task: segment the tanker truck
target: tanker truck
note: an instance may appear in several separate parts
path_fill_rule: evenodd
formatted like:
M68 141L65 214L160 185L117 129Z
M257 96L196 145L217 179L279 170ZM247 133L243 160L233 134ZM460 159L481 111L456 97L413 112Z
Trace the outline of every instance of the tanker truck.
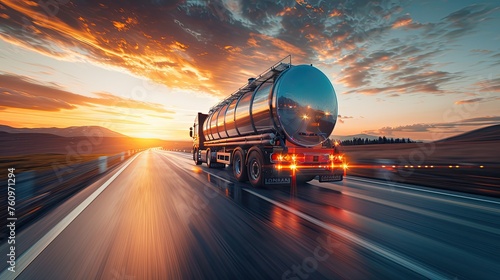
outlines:
M209 168L223 168L230 165L234 176L237 181L243 182L248 180L253 187L260 187L264 185L286 185L309 181L318 176L320 182L342 181L346 167L345 159L339 151L337 144L329 139L337 120L338 106L335 91L329 79L318 69L310 65L292 65L290 55L254 78L250 78L247 83L209 110L208 114L198 113L190 132L193 142L192 156L196 165L206 163Z

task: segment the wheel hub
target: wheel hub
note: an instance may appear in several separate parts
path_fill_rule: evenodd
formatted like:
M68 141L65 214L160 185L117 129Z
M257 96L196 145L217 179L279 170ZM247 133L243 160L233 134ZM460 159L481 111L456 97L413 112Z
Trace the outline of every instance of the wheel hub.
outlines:
M258 178L260 174L260 170L258 162L254 160L251 165L251 173L252 179L256 179Z
M237 158L234 164L235 164L235 171L237 174L241 174L241 159L239 158Z

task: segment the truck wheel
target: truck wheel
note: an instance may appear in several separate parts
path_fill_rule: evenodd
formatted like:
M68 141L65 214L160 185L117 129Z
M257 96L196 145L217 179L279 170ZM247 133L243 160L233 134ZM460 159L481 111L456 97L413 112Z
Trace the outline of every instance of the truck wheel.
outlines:
M248 159L247 171L248 173L248 178L250 182L253 187L261 187L263 184L263 159L260 153L256 151L252 151L249 156Z
M236 150L233 155L233 174L237 181L242 182L247 181L248 179L247 170L245 165L245 161L242 150Z
M201 165L202 163L198 158L198 149L194 149L193 152L193 159L196 165Z
M212 168L213 166L213 165L211 157L211 151L209 150L208 149L206 159L206 163L208 167L208 168Z

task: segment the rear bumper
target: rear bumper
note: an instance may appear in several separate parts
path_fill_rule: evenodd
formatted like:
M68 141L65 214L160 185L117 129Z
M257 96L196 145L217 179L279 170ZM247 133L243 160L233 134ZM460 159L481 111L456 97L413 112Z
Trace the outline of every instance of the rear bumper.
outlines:
M280 168L275 167L268 169L265 175L265 184L288 184L292 182L292 177L294 173L296 177L314 177L318 176L319 180L324 182L329 181L342 181L345 173L343 168L333 168L335 169L312 167L307 168L301 167L297 167L294 172L289 166L283 166Z
M316 175L320 176L323 175L342 175L344 174L344 170L342 169L333 169L335 170L327 169L314 169L310 168L312 169L297 169L296 171L296 175L305 175L303 176ZM291 170L290 173L291 175Z
M311 165L301 164L297 165L285 164L274 164L272 167L273 173L284 174L292 174L295 169L295 174L300 175L325 175L340 174L344 174L345 172L344 168L341 167L341 165L332 166L327 164L321 165Z

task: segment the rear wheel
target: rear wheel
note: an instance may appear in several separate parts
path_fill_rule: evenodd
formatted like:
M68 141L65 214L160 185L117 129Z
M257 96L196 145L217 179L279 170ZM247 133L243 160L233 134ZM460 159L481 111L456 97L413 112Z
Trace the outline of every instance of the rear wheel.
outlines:
M208 168L212 168L213 166L212 160L211 157L211 152L212 151L208 150L206 156L206 163L208 167Z
M261 187L263 184L263 159L260 153L256 151L251 151L248 160L247 170L248 174L248 178L250 182L253 187Z
M237 181L242 182L248 180L247 170L245 165L245 161L243 153L241 150L236 150L233 155L233 174Z

